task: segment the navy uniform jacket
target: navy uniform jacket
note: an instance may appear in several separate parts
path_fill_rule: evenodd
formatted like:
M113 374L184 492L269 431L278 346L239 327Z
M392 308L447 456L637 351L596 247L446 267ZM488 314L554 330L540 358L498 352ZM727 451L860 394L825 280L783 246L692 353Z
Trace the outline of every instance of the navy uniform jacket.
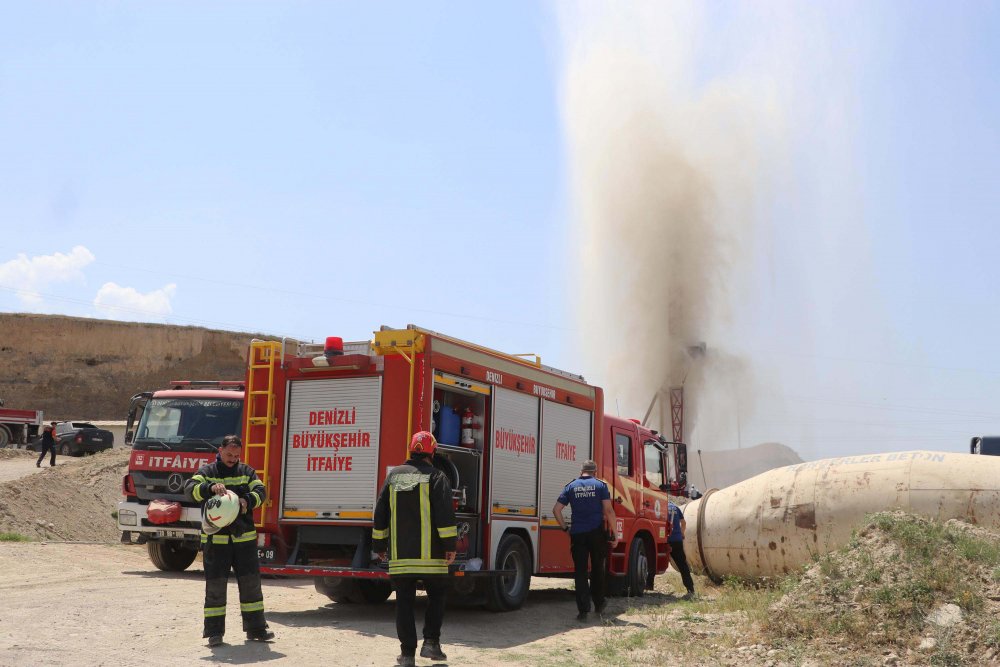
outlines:
M559 504L571 506L572 512L570 534L577 534L590 532L603 527L603 500L610 500L610 493L606 484L592 476L582 476L568 484L558 498Z

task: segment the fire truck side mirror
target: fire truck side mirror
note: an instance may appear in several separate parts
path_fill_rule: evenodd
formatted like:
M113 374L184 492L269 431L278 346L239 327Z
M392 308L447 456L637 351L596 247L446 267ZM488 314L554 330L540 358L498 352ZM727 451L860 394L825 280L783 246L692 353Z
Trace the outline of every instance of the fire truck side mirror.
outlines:
M134 431L130 430L126 432L125 437L125 444L128 445L132 443L134 438Z

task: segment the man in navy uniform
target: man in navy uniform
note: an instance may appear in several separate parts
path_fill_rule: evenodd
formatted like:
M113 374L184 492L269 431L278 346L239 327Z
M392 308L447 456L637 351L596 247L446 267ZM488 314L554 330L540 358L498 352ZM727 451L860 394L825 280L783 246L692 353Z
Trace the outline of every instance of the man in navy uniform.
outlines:
M668 511L672 523L672 527L668 542L671 549L671 556L675 568L681 574L682 580L687 592L682 598L687 600L693 599L695 593L693 580L684 549L684 537L686 530L686 521L680 508L672 502L668 502Z
M592 601L596 612L600 614L606 606L605 593L605 574L609 535L612 549L617 543L613 509L607 485L594 477L598 467L593 460L586 460L582 467L581 476L566 486L553 507L553 513L561 529L570 534L571 550L574 563L575 588L578 611L577 620L586 620ZM571 509L572 524L568 526L562 511L568 505ZM588 560L590 567L590 576L588 582Z

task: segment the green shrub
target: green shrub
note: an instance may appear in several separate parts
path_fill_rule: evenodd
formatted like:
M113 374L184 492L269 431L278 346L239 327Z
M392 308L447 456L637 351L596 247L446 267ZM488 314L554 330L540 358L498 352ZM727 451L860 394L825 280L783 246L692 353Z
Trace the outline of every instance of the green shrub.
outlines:
M18 533L8 532L0 532L0 542L24 542L31 541L31 538Z

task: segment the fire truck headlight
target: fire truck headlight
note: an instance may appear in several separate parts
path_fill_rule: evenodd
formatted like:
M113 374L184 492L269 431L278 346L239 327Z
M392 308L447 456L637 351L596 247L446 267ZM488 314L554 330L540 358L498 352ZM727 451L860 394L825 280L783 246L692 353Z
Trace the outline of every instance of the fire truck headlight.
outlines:
M130 510L120 510L118 513L118 520L120 525L129 526L137 526L137 516L135 512Z

